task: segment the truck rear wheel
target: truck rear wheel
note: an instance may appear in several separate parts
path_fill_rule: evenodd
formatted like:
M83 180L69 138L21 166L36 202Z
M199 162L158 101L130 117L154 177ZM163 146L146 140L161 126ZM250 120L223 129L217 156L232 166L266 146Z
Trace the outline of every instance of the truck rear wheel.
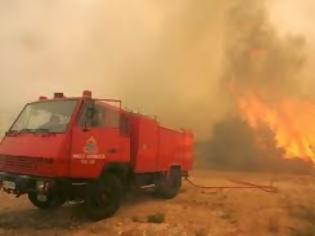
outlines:
M55 194L40 195L40 194L36 192L32 192L28 194L28 197L31 203L36 207L40 209L51 209L60 207L66 202L66 198L64 196Z
M85 205L88 216L93 220L99 220L110 217L119 209L123 193L123 189L122 184L119 178L113 174L107 173L97 181L90 184L87 188L87 192L85 201Z
M157 196L168 199L174 198L178 193L181 187L182 183L181 169L179 168L172 168L169 174L163 174L158 181L155 193L156 193Z

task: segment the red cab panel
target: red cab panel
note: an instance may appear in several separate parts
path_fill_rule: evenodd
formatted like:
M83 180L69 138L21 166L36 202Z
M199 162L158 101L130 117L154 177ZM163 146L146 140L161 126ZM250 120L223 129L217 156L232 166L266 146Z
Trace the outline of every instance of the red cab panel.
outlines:
M8 136L3 139L0 146L0 171L16 173L50 177L53 176L63 177L67 176L68 164L69 143L70 141L69 137L65 134L42 135L34 134L23 134L16 136Z
M85 131L79 127L74 127L73 133L71 155L70 159L71 159L70 177L75 178L97 178L105 167L107 163L129 163L130 159L130 142L129 138L121 136L119 129L115 129L113 128L109 129L93 128Z

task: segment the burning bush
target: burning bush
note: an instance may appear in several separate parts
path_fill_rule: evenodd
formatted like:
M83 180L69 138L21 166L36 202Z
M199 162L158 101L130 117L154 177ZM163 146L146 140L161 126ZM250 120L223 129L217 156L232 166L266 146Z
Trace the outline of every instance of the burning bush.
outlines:
M203 142L199 142L197 145L197 156L201 166L208 168L212 168L240 170L259 171L257 170L270 171L283 171L299 173L305 173L311 171L311 166L309 163L297 158L289 161L283 158L285 150L276 147L276 142L274 133L266 126L262 126L259 131L251 128L248 123L239 117L235 117L221 122L214 127L213 134L213 138L209 145L209 141Z

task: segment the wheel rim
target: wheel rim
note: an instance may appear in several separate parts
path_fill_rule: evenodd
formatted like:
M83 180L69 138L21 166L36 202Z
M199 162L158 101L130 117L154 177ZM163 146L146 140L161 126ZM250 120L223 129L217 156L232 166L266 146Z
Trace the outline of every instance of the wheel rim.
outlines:
M104 207L110 205L110 204L112 201L112 191L108 190L101 190L103 191L99 191L99 192L92 202L94 206L94 207L98 208L99 207Z

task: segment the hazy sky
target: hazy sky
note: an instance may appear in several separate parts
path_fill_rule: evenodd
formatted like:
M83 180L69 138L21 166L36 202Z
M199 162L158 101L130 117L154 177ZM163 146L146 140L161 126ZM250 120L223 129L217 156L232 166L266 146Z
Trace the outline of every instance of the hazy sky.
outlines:
M271 3L271 10L272 8L271 14L272 20L279 30L286 32L298 33L303 34L314 44L315 40L315 30L314 26L315 16L315 0L301 0L303 1L295 0L272 0Z

